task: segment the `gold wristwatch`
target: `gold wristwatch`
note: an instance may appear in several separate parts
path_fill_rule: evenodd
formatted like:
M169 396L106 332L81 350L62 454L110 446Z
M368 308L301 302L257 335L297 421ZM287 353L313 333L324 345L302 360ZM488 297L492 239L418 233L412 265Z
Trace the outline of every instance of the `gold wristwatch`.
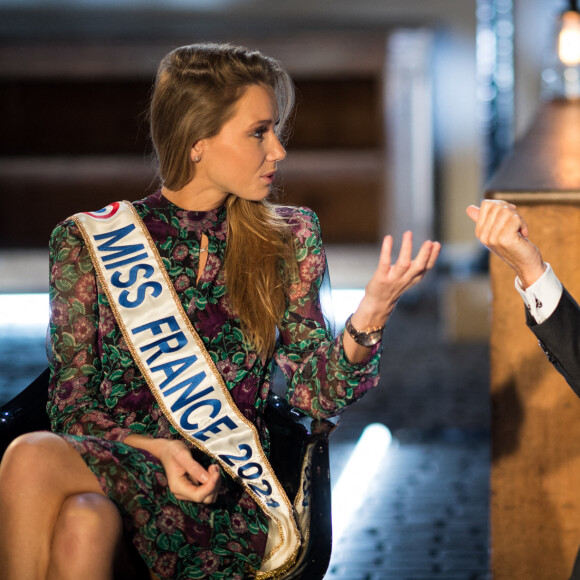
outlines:
M384 326L370 328L363 331L357 331L352 324L351 320L352 314L346 321L345 328L348 333L356 343L362 346L369 347L373 346L382 340Z

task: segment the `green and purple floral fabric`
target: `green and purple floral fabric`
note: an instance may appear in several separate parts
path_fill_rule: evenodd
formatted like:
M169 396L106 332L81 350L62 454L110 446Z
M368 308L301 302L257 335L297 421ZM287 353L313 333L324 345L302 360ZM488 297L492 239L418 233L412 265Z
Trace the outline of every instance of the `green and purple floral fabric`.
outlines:
M124 519L126 530L144 561L160 578L196 579L200 578L229 579L242 578L248 567L258 568L264 552L267 532L267 519L247 492L224 473L218 501L210 506L177 500L168 488L162 464L154 456L122 443L130 433L169 438L179 437L159 408L135 363L118 327L77 226L69 220L57 225L50 239L50 275L52 370L48 409L53 431L61 434L75 447L98 479L104 492L116 503ZM334 339L324 323L319 296L326 265L317 218L309 209L281 207L277 210L289 223L294 235L300 277L287 289L287 308L279 330L278 346L271 361L245 348L239 322L228 298L226 281L221 267L225 254L227 227L225 207L205 212L182 211L158 192L134 204L154 240L180 300L220 372L238 408L256 427L267 454L268 438L262 415L269 389L274 361L288 380L288 401L313 417L335 415L378 383L379 346L375 347L366 363L350 365L342 350L342 335ZM200 239L205 232L209 241L207 263L197 285ZM197 450L191 450L196 460L207 466L213 461Z

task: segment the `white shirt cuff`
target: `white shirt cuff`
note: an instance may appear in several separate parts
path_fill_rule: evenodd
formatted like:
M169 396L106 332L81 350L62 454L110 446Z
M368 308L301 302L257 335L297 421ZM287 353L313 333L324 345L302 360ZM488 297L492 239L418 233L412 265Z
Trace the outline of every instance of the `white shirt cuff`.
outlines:
M546 264L547 267L544 273L530 286L524 290L520 280L516 276L515 286L536 323L540 324L546 320L552 314L556 308L562 295L563 289L562 285L551 268L550 264Z

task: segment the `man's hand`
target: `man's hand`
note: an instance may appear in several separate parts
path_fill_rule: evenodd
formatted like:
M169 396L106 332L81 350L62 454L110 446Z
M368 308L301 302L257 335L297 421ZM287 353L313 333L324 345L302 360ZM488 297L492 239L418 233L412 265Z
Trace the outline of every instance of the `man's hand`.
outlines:
M487 248L498 256L513 269L520 280L524 288L530 287L544 272L546 268L539 250L528 238L528 226L525 221L517 212L516 206L504 201L484 200L479 207L472 205L466 209L466 213L476 224L475 235Z

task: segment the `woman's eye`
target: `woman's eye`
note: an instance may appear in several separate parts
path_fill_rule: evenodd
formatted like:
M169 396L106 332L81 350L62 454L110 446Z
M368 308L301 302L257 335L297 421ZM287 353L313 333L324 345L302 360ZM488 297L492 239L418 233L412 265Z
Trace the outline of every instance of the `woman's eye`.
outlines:
M252 134L252 136L258 138L258 139L262 139L264 135L264 134L267 130L267 128L263 127L260 128L255 130Z

